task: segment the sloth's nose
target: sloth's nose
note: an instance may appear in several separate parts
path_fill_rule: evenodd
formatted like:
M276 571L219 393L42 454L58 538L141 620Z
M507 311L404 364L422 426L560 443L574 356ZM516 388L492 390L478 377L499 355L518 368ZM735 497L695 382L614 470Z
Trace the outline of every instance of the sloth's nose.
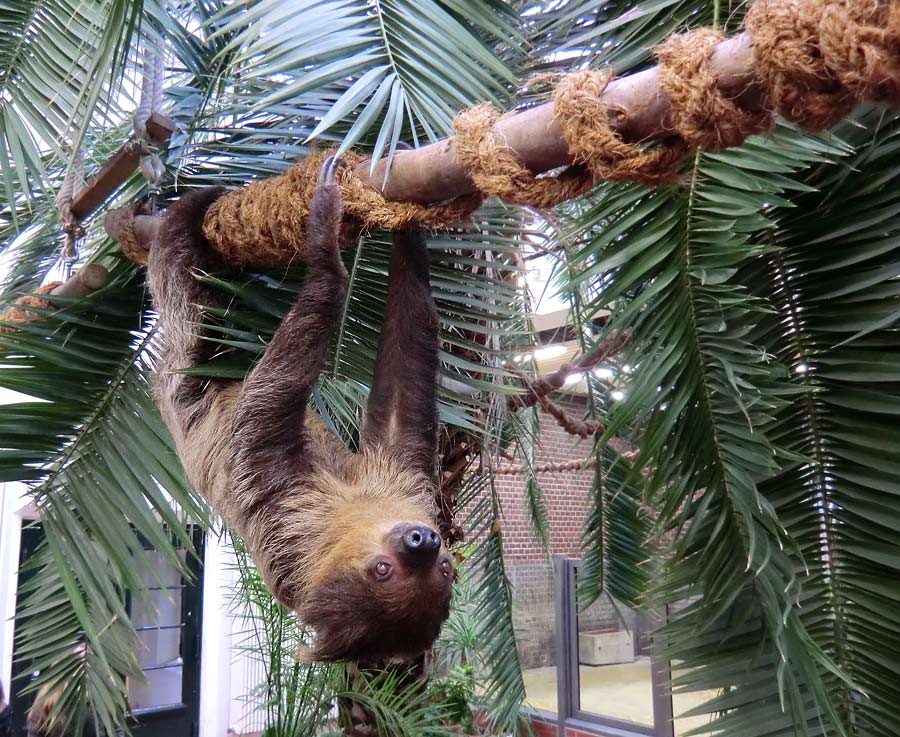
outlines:
M441 546L441 539L439 534L434 530L429 527L422 525L415 525L407 529L402 536L402 543L406 552L418 560L430 559L435 557Z

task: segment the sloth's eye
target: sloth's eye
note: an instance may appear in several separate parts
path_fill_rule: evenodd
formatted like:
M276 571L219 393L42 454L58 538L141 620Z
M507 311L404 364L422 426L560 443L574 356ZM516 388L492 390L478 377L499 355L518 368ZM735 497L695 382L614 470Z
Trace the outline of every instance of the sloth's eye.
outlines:
M391 568L390 564L384 561L381 561L376 564L375 569L376 572L379 577L383 577L387 576L391 572Z
M447 560L442 561L440 566L442 574L446 577L449 577L451 569L451 563Z

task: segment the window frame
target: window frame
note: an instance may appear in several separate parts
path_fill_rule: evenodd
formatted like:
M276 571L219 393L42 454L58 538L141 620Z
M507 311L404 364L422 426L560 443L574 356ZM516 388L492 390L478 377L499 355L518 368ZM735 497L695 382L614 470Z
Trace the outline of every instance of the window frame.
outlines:
M650 726L601 715L582 709L580 703L580 680L578 646L578 614L576 596L576 576L582 564L580 559L563 556L554 556L555 579L554 586L554 600L556 624L555 640L557 679L557 721L559 737L566 737L568 728L604 737L674 737L674 727L672 697L668 687L671 673L669 662L657 660L651 640L651 681L654 725Z

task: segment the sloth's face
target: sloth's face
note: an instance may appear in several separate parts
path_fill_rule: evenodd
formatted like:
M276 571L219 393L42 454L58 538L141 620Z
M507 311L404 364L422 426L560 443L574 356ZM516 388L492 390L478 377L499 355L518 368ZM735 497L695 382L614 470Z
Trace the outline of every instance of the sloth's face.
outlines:
M302 619L316 631L316 639L310 659L324 661L353 660L377 660L394 656L415 656L431 647L448 615L454 572L450 557L437 532L425 523L403 521L373 535L371 542L357 547L355 558L320 581L310 593L301 611Z

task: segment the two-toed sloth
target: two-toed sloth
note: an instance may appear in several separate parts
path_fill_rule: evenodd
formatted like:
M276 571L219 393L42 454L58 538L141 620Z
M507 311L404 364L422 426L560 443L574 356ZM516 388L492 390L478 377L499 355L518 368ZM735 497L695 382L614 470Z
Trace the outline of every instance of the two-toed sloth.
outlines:
M324 364L332 331L343 310L349 279L339 254L340 192L335 180L337 161L330 156L324 161L308 217L305 252L307 269L304 286L251 373L242 382L202 379L179 372L211 359L215 346L198 335L202 305L222 305L222 298L198 279L217 263L201 232L205 212L224 190L210 187L184 196L170 208L150 255L150 282L164 341L156 378L158 402L191 482L245 541L270 591L316 632L311 660L371 660L420 654L430 648L449 612L452 576L451 558L434 528L433 496L436 466L437 418L438 321L430 290L428 256L421 232L397 232L391 256L386 310L360 451L354 454L307 407L310 392Z

